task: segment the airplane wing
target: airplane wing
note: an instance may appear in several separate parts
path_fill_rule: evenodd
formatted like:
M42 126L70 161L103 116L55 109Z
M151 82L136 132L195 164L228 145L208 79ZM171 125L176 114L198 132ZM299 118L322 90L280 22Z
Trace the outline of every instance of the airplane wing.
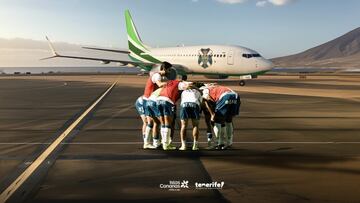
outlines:
M50 49L52 53L52 56L50 57L44 58L39 60L45 60L55 58L66 58L77 59L86 60L99 61L103 63L104 64L108 64L112 62L119 63L125 66L125 65L142 66L152 66L156 64L152 63L138 62L132 61L112 59L102 58L84 57L78 56L62 55L56 52L50 40L49 40L47 36L46 38L49 44Z
M147 67L158 68L154 65L160 65L156 63L149 63L138 61L132 61L103 58L88 57L76 56L66 55L62 55L56 52L53 45L52 44L48 37L45 38L48 42L50 49L52 53L52 56L41 59L39 60L46 60L56 58L66 58L75 59L86 60L99 61L103 63L104 64L108 64L112 62L119 63L125 66L128 65L143 67L145 66ZM191 74L192 72L191 70L184 66L179 64L172 64L174 69L176 70L175 74L184 75ZM104 49L100 48L88 47L84 47L82 48L91 49L104 51L108 51L122 53L128 53L128 51L120 50Z
M130 52L128 50L116 49L98 48L96 47L90 47L84 46L86 47L81 47L85 49L95 50L109 52L121 53L126 54L130 54Z

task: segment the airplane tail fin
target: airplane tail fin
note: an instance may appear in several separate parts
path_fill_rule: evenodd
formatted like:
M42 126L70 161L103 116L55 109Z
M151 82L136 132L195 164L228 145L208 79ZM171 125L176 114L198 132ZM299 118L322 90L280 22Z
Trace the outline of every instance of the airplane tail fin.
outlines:
M163 62L153 56L151 52L151 48L143 43L138 33L135 25L133 21L130 13L129 10L126 10L125 13L126 26L128 38L128 44L130 53L129 56L133 61L138 61L147 63L151 63L158 64ZM147 67L143 69L151 69L151 67Z
M135 25L133 21L129 10L126 10L125 12L126 30L127 28L128 43L130 52L135 53L140 52L138 51L144 52L148 52L150 47L146 46L142 41L139 34L138 33Z

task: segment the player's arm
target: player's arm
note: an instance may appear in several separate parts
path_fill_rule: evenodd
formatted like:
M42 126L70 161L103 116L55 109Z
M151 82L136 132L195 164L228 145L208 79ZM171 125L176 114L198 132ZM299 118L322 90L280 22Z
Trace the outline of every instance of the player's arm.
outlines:
M210 106L207 100L205 99L203 100L207 109L211 116L211 120L213 121L215 116L215 114L213 110Z
M185 90L192 86L192 84L194 83L190 82L183 81L178 84L178 89L181 90Z
M164 87L166 84L166 82L156 81L156 85L159 87Z
M154 83L159 87L164 87L166 84L166 82L162 82L161 74L160 73L156 73L152 75L151 79L153 83Z
M214 110L211 108L208 102L209 101L213 101L211 97L210 98L210 93L208 89L204 89L206 90L203 90L203 94L202 96L203 100L205 103L205 105L209 112L211 116L211 120L213 121L215 116Z

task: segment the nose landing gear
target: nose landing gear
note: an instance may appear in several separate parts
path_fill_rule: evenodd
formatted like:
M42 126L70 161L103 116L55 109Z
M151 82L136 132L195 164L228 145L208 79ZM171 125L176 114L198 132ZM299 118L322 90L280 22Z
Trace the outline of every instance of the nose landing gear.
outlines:
M240 86L245 86L246 85L245 80L240 80L239 83Z

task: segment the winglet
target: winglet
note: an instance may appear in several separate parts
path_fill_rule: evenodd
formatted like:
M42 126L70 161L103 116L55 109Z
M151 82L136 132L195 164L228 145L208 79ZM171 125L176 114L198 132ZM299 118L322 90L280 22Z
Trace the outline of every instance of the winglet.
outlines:
M48 40L48 44L53 56L59 56L59 55L55 50L53 45L47 36L46 37L47 42Z
M48 40L48 44L52 54L52 56L40 59L41 60L45 60L59 57L60 56L55 50L51 42L47 36L46 37L47 42Z

